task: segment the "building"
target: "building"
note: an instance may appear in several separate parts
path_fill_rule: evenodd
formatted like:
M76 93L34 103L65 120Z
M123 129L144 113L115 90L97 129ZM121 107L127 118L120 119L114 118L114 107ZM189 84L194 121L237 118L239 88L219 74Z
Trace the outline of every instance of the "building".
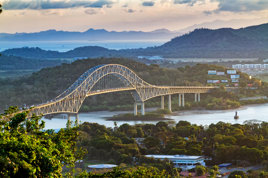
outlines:
M266 73L268 72L268 64L234 64L236 65L232 65L232 68L236 69L241 71L252 75Z
M173 163L176 168L181 168L183 170L188 170L194 168L195 168L196 165L201 165L205 166L205 164L204 160L205 160L203 156L197 156L179 155L145 155L145 157L157 159L163 160L167 160L166 159Z
M268 64L236 64L231 66L233 67L231 68L238 69L268 69Z
M105 171L103 172L111 170L116 167L117 167L117 165L111 164L97 164L95 165L90 165L88 166L89 170L90 171L94 171L92 172L97 171Z

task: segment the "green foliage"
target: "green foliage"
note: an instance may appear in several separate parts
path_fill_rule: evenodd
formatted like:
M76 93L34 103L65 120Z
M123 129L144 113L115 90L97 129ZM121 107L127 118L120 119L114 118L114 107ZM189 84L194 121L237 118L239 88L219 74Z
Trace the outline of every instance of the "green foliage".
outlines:
M172 175L168 173L164 170L160 171L160 170L154 167L148 167L150 168L142 167L141 166L139 167L126 170L123 170L119 168L114 168L112 171L101 174L95 173L88 172L90 173L85 173L79 177L81 177L104 178L116 177L125 178L134 177L153 178L160 178L165 177L169 178L173 177L175 178L180 176L178 175Z
M206 167L205 167L201 165L197 165L195 169L196 175L199 176L200 176L204 175L207 171Z
M79 154L76 146L76 140L78 135L77 128L74 128L65 130L61 129L58 133L52 130L43 131L44 123L39 116L33 116L28 119L27 117L27 113L24 112L17 114L8 121L1 123L0 128L0 176L3 177L62 177L62 166L73 166L76 160L81 157L81 151ZM5 112L9 114L13 112L15 107L11 107L10 110Z
M85 159L92 160L100 160L106 162L113 159L116 164L125 163L131 165L150 165L156 167L161 170L167 169L168 165L163 167L164 163L156 162L149 158L145 158L140 155L153 154L170 154L203 155L213 158L206 164L214 165L226 162L230 162L234 164L241 162L246 162L250 164L260 163L268 159L268 123L263 122L262 124L247 123L243 125L235 124L233 125L221 122L209 125L205 130L203 126L198 126L185 121L181 121L176 124L171 125L167 122L160 121L156 125L150 124L134 125L124 124L113 129L96 124L88 123L83 123L80 127L80 138L79 145L87 149L88 153ZM214 166L209 172L214 175L218 172L218 167ZM132 160L134 156L136 159Z
M229 176L228 178L247 178L247 176L245 172L241 171L233 171Z

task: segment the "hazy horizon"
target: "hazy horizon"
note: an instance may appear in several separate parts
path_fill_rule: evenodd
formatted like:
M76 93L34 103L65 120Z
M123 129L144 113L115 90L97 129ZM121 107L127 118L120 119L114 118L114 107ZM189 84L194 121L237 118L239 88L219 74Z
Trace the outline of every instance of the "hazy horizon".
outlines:
M105 29L109 31L151 31L159 29L167 29L171 31L176 31L187 30L187 28L201 27L214 29L217 28L238 28L266 23L268 18L268 0L134 0L50 0L0 0L4 10L0 17L0 22L1 26L0 33L14 33L27 32L25 33L44 31L51 29L66 31L77 31L82 32L91 28L96 29Z
M27 32L21 31L23 32L15 32L11 33L7 32L0 32L1 33L13 34L20 33L37 33L42 32L56 30L54 31L72 32L78 32L82 33L87 31L91 29L96 30L105 30L108 32L129 32L133 31L138 32L152 32L158 30L167 30L171 32L181 32L182 34L185 33L193 31L195 29L205 28L210 29L211 29L230 28L235 29L245 28L251 26L260 25L268 23L268 21L264 23L255 23L248 25L237 27L226 26L220 27L211 27L211 23L212 24L216 22L208 22L200 24L195 24L182 29L175 30L171 30L167 28L162 28L154 29L149 31L137 30L116 30L110 30L103 28L93 28L89 27L88 29L80 31L78 29L77 31L73 30L66 30L49 28L47 29L43 29L39 31ZM223 21L219 21L223 23L225 22Z

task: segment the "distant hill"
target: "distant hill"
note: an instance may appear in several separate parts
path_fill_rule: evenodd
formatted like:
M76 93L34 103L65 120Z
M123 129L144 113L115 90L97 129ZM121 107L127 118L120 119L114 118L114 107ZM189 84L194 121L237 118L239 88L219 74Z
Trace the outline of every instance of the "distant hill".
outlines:
M117 40L115 41L122 40L169 40L180 34L179 32L173 32L166 29L161 29L150 32L136 31L124 31L120 32L114 31L108 31L104 29L92 29L92 28L84 32L78 32L62 31L50 30L32 33L18 33L12 34L4 33L0 33L0 40L3 41L73 41L73 40L77 41L81 40L82 41L98 41Z
M21 48L16 48L3 51L2 53L6 55L11 56L10 55L23 57L28 58L50 59L55 58L95 58L102 57L119 56L119 52L115 50L110 50L106 48L95 46L87 46L85 47L80 47L66 52L50 51L45 50L38 48L31 48L27 47Z
M64 58L87 57L91 58L102 57L126 57L149 56L155 56L157 55L165 57L173 57L198 58L202 57L211 58L268 58L268 24L261 24L263 25L252 26L245 28L238 29L224 28L215 30L205 29L197 29L187 34L174 38L170 41L158 47L151 47L143 49L110 50L106 48L91 46L77 48L73 50L61 53L56 51L46 51L39 48L22 48L6 50L3 53L7 55L12 55L33 58L39 57L46 58L57 58L59 57ZM160 30L160 32L165 32L165 30ZM159 33L157 30L155 33Z
M174 57L268 57L268 24L262 24L264 25L253 26L245 28L238 29L224 28L215 30L205 29L197 29L190 33L175 38L161 46L154 48L149 49L145 52L151 52L155 55L157 54L165 56Z
M57 60L48 60L30 59L20 57L12 56L6 56L2 54L0 57L0 70L31 70L35 70L43 68L56 66L62 64L63 61Z

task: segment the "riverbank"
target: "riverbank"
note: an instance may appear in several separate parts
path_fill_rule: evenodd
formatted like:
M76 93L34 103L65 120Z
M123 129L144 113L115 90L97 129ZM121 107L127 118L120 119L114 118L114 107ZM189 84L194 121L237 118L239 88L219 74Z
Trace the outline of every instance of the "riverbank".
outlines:
M244 106L256 104L264 104L268 103L268 99L258 99L256 100L244 100L240 101L241 105Z
M113 117L105 119L108 121L165 121L172 120L165 117L166 114L170 114L171 113L167 110L163 110L159 109L158 110L149 112L144 115L144 116L139 114L136 116L131 113L129 113L114 115Z

